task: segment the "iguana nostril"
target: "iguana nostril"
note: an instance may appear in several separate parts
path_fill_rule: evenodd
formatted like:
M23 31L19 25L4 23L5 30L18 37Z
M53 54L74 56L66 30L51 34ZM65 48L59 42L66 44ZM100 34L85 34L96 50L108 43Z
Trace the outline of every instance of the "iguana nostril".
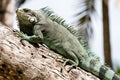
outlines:
M19 9L16 9L16 11L17 13Z

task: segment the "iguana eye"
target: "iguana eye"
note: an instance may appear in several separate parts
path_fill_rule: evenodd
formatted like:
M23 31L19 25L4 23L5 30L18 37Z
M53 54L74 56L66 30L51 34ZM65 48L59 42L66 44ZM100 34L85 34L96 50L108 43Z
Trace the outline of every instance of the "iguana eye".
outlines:
M24 12L29 12L31 10L24 8L26 9L23 9Z

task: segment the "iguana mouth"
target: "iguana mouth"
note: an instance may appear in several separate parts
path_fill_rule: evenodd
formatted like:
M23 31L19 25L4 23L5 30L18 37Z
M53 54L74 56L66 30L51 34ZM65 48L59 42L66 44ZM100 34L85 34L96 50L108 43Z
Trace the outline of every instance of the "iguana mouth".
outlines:
M21 30L24 34L25 33L29 35L33 35L33 33L31 32L33 29L32 25L33 26L35 25L31 22L30 21L29 19L30 15L26 13L23 9L18 8L16 11L17 18L18 22L18 24L20 27L20 32Z

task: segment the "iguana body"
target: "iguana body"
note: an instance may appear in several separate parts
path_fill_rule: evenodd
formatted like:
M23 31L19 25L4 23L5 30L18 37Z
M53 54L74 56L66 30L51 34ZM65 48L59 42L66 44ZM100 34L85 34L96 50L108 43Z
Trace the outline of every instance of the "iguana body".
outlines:
M109 68L101 64L101 63L98 58L97 59L94 55L90 55L93 54L83 45L81 40L80 40L79 36L76 36L76 32L72 31L71 27L69 27L66 23L65 25L65 21L60 18L55 16L56 15L52 15L53 12L48 10L47 8L43 8L40 10L32 10L28 9L24 8L26 9L19 9L16 11L20 27L20 31L24 32L23 33L20 33L20 35L22 38L31 42L37 43L41 43L41 42L45 44L51 49L57 52L61 55L68 59L71 64L75 66L78 66L90 72L104 80L120 80L120 78L116 75L114 71L113 71ZM28 34L26 35L24 34Z

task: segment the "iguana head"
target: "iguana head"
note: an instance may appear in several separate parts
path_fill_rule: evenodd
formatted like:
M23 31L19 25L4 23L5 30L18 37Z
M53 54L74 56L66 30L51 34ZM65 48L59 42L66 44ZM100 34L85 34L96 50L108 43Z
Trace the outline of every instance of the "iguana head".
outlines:
M27 8L22 8L24 9L17 9L16 12L18 20L20 24L25 24L23 25L27 24L27 25L36 23L37 21L36 15L37 17L37 15L35 11Z
M49 26L50 25L45 23L48 23L49 18L48 20L47 17L39 10L33 10L26 8L22 8L24 9L18 9L16 10L17 18L19 23L20 31L23 31L21 32L25 33L29 35L32 35L34 33L32 32L33 30L34 25L45 25Z
M33 10L26 8L22 8L24 9L18 9L16 10L17 18L17 19L19 23L20 31L21 31L29 35L30 35L34 34L32 33L34 24L37 22L37 14L35 10Z

